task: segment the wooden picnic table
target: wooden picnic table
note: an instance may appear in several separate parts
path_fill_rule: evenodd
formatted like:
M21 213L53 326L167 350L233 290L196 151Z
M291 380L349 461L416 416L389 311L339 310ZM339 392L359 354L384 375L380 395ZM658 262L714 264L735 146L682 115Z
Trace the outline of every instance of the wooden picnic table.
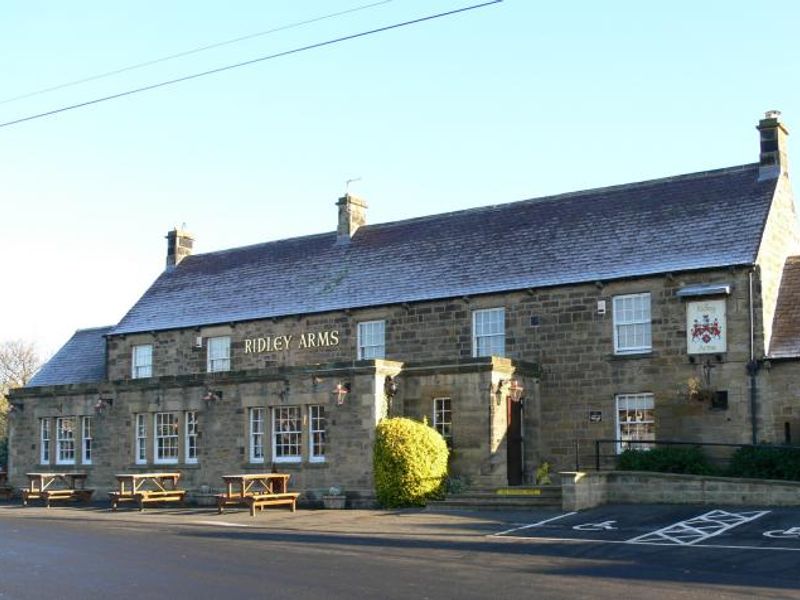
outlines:
M52 500L80 500L89 503L94 490L85 488L85 481L88 475L84 472L32 472L26 474L29 485L21 490L23 506L27 506L29 500L38 499L43 499L48 509Z
M246 474L226 475L222 477L226 488L225 493L217 495L218 512L222 514L225 506L246 504L249 508L251 516L255 515L256 510L262 510L264 506L273 505L289 505L293 513L296 509L296 503L299 493L288 491L289 474L277 473L248 473Z
M144 510L144 504L157 502L184 501L186 491L176 487L181 477L181 472L151 472L149 473L128 473L115 475L118 485L117 491L109 492L112 505L112 510L116 511L120 502L137 502L140 511Z

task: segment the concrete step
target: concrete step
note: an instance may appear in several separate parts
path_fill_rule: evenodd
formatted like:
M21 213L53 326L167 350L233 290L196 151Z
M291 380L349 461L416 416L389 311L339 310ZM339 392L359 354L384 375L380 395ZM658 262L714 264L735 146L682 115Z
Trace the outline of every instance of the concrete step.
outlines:
M561 486L521 486L504 488L472 490L461 494L450 494L444 500L427 503L430 508L459 510L531 510L546 507L561 507Z

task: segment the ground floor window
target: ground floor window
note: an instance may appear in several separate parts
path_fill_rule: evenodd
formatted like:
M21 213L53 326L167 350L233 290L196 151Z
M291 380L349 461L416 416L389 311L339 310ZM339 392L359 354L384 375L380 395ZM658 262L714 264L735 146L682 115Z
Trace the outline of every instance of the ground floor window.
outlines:
M277 407L273 409L273 462L299 462L301 458L302 425L301 410L299 406L291 406L287 407Z
M433 426L442 436L450 447L452 444L452 405L451 398L447 397L435 398L433 402Z
M135 464L147 464L147 452L146 448L147 440L147 431L146 414L136 414L135 437Z
M40 464L50 464L50 419L46 418L40 419Z
M179 454L178 444L179 438L178 434L179 428L179 421L177 413L155 413L154 460L155 463L166 464L177 463Z
M249 412L249 459L251 463L264 463L264 413L265 409L261 408L251 408Z
M315 462L324 462L325 458L326 444L326 419L324 406L318 405L309 406L310 454L310 461Z
M74 417L60 417L56 419L56 439L57 445L56 464L75 464L75 421Z
M93 439L92 428L92 417L82 417L82 442L81 446L82 450L82 457L81 459L82 463L87 465L92 464L92 443Z
M185 412L185 462L191 464L198 463L198 428L197 413L193 411Z
M647 393L621 394L616 396L617 416L617 423L618 431L617 435L619 452L629 448L636 449L646 449L652 447L652 444L630 442L651 442L655 440L654 398L653 394Z

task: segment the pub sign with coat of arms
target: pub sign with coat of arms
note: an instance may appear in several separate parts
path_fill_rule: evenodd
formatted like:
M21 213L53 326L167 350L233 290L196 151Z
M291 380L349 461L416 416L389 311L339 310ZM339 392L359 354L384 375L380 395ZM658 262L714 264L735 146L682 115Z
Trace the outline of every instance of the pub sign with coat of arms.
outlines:
M727 332L726 313L726 299L687 302L687 354L722 353L726 352L726 336Z

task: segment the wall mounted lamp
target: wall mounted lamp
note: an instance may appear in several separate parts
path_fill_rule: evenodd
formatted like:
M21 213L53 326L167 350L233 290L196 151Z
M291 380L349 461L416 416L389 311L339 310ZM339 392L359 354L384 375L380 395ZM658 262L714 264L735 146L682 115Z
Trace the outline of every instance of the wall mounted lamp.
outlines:
M284 402L288 400L290 392L290 383L288 379L283 381L284 387L277 393L280 398L281 402Z
M206 403L208 405L215 403L222 400L223 394L222 390L211 390L210 388L206 388L204 394L202 398Z
M525 388L516 380L499 380L495 387L492 389L496 397L496 401L498 405L502 402L502 398L504 393L513 401L515 402L519 401Z
M113 406L113 398L109 397L99 396L94 406L95 413L100 414L104 413L105 411Z
M391 376L386 376L384 382L384 394L386 398L390 400L394 398L398 390L398 384L396 378Z
M346 397L351 391L351 384L348 382L339 382L332 391L336 398L337 405L343 405Z

